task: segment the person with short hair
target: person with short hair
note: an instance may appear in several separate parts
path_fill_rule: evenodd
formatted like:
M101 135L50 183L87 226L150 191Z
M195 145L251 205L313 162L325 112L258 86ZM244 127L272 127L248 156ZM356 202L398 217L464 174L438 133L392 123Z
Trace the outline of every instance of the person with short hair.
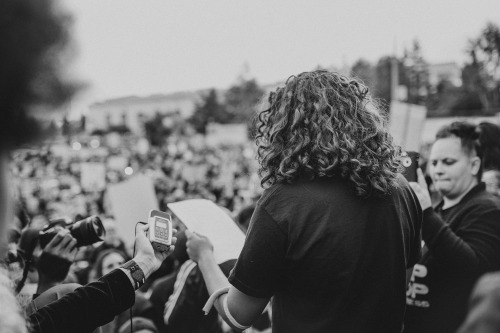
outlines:
M433 209L422 170L418 170L418 183L410 183L418 197L424 212L422 237L425 242L422 259L415 266L407 294L407 309L404 332L433 333L455 332L464 319L467 312L467 303L474 283L484 273L500 269L500 201L485 190L485 184L481 182L483 153L479 141L479 134L476 125L466 122L455 122L440 129L431 150L429 160L429 169L435 189L441 192L443 200Z
M210 240L203 236L187 231L187 248L191 259L197 262L211 296L205 310L214 302L219 313L232 328L240 331L250 326L261 314L272 297L272 330L276 332L401 332L405 307L405 292L407 284L407 273L420 258L420 242L421 208L407 181L399 173L399 153L386 129L384 117L363 84L338 73L318 70L290 77L285 84L269 95L268 107L259 114L257 141L261 180L265 189L253 213L243 249L228 280L215 261Z

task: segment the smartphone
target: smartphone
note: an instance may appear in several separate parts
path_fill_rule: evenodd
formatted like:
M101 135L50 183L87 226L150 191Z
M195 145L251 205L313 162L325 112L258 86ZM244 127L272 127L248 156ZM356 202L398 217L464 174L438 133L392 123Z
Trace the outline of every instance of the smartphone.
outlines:
M417 170L419 166L419 158L420 156L418 152L412 151L405 151L407 152L402 152L401 157L401 164L403 165L404 169L402 173L404 177L409 181L407 182L416 182L418 181L417 174Z
M163 252L168 251L171 245L172 237L172 220L170 214L161 211L155 210L150 210L148 219L149 229L149 239L154 249Z

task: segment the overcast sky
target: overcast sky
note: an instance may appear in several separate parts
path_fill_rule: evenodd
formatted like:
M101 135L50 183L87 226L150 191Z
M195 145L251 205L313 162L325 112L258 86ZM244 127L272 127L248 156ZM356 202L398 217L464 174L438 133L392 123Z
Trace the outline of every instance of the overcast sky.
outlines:
M130 95L144 96L154 94L213 87L228 88L245 69L262 84L283 80L290 75L313 69L319 65L323 67L349 65L361 57L375 63L381 56L392 54L395 49L400 56L405 46L409 47L415 37L420 41L424 56L429 63L454 62L460 65L466 60L464 52L469 38L477 36L488 20L500 25L500 0L415 0L411 1L395 0L306 0L302 1L286 0L208 0L204 1L138 0L58 0L74 16L73 37L77 52L72 64L73 72L90 87L80 98L80 104Z

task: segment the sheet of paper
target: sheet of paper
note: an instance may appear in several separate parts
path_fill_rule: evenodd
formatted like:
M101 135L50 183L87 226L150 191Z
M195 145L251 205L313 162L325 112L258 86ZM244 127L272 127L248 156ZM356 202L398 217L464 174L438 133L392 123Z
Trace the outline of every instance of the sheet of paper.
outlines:
M240 230L230 216L214 203L211 201L203 199L193 199L167 204L168 208L192 231L208 237L214 246L214 255L216 260L219 264L230 259L237 259L242 249L244 243L245 237L244 233Z

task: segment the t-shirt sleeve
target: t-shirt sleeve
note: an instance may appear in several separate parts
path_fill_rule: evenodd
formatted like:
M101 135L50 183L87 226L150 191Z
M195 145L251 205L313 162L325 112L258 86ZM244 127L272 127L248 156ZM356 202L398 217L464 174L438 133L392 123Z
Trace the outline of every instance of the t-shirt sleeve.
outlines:
M411 250L408 264L407 268L410 268L420 261L421 257L422 250L422 232L423 214L419 204L417 210L417 212L414 216L414 220L412 224L411 223L412 229L412 237Z
M284 274L286 246L286 234L278 225L276 221L271 217L264 207L258 204L252 218L244 246L235 266L229 277L229 282L239 290L249 296L261 298L270 298L274 293Z

